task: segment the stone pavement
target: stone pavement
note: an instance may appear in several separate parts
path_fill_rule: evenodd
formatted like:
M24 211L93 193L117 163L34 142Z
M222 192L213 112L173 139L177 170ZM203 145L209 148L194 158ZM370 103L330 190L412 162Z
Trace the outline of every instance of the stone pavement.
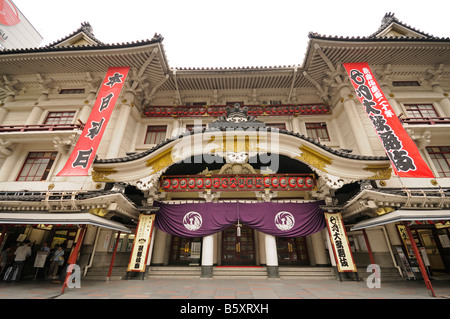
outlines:
M381 282L381 288L368 288L366 280L354 281L342 281L326 279L197 279L152 278L143 280L137 279L110 281L103 281L81 280L81 288L65 288L64 294L61 294L62 284L46 280L24 280L20 282L0 282L0 299L173 299L202 299L206 300L229 299L384 299L450 299L450 279L432 280L432 284L436 297L431 297L423 281L401 281Z

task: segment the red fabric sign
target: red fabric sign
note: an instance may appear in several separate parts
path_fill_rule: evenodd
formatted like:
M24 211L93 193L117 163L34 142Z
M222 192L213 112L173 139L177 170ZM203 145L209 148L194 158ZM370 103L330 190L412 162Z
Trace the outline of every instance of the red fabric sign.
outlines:
M347 72L358 97L379 136L387 154L391 161L395 174L400 177L429 178L434 178L434 175L422 157L414 141L410 138L381 89L369 67L368 63L362 62L360 63L344 63L343 65Z
M76 145L63 169L56 176L84 176L88 175L88 171L95 157L96 152L116 102L119 96L129 71L129 67L110 67L107 72L88 120Z

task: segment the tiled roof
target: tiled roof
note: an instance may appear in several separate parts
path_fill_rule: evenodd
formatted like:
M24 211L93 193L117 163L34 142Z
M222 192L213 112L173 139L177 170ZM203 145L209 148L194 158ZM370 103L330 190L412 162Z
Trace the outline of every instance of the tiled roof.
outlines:
M177 140L190 135L197 134L201 134L209 132L213 132L218 130L217 128L214 129L204 128L200 130L187 131L175 137L169 138L152 148L143 152L137 153L130 153L130 155L125 157L118 158L100 159L96 158L93 162L98 164L127 162L139 159L144 157L154 152L173 141ZM263 129L268 131L278 132L282 134L294 136L309 142L316 145L320 147L328 152L344 158L360 160L389 160L388 156L365 156L353 154L342 150L338 150L330 148L310 138L303 135L282 129L268 127ZM220 130L225 130L230 128L218 128ZM255 130L253 127L248 130Z

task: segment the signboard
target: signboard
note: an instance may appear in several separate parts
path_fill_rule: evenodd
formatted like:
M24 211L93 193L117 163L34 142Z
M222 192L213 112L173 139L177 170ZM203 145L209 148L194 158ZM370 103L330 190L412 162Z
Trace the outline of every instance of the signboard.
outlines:
M34 265L33 267L38 268L43 268L45 264L46 259L49 254L49 252L42 251L38 251L35 258Z
M344 63L343 65L347 72L358 97L371 121L380 139L387 154L391 161L395 174L400 177L425 178L435 178L432 172L421 156L415 143L409 136L399 120L370 69L368 63L363 62L361 63Z
M77 143L66 164L56 176L87 176L90 167L93 161L100 142L107 125L116 102L119 96L127 76L130 67L110 67L107 72L99 91L97 98L87 122Z
M42 37L23 15L14 4L12 0L0 0L0 51L3 49L13 49L37 47L41 42L43 38Z
M128 266L127 271L132 272L143 272L145 271L147 256L148 256L155 216L154 214L150 215L140 214L139 220L134 241L129 263Z
M339 272L357 272L356 264L355 264L349 243L344 226L341 214L339 213L325 213L325 218L327 222L328 230L337 266Z

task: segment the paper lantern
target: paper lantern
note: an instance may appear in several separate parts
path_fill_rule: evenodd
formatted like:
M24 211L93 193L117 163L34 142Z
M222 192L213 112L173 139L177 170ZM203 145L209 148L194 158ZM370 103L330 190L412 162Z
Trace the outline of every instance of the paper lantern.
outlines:
M252 188L254 183L254 182L253 178L249 177L247 178L246 179L246 184L247 188Z
M234 178L230 178L229 182L229 186L232 188L236 188L237 186L237 179L233 177Z
M166 179L163 181L163 187L164 189L168 189L170 186L170 180Z
M289 186L292 187L296 187L297 185L297 183L296 178L292 177L290 177L289 180Z
M304 187L304 181L303 177L298 177L297 180L297 186L300 187Z
M244 188L246 185L245 179L243 178L239 178L238 180L238 184L239 188Z
M176 179L172 179L171 184L172 184L172 188L174 189L178 188L179 184L179 180L175 178Z
M186 179L182 178L184 179L180 179L180 188L184 188L183 189L187 187L187 183Z
M259 188L262 187L263 183L263 181L261 177L256 177L255 180L255 187Z
M194 188L195 186L195 179L193 178L189 178L188 183L189 188Z
M273 177L272 180L272 186L276 188L277 187L279 186L279 178L277 177Z
M312 177L306 177L306 181L305 182L307 187L313 187L314 183L314 181Z
M271 186L271 181L270 177L264 177L263 180L264 187L266 187L266 188Z
M214 178L212 182L214 188L219 188L220 186L220 179L218 178Z
M283 177L281 178L280 178L279 182L281 187L283 187L283 188L287 186L288 185L288 181L287 178Z
M202 178L198 178L196 181L196 184L197 188L203 188L204 182Z
M227 188L229 183L228 178L222 178L221 184L222 188Z
M204 184L206 188L211 188L212 184L212 182L211 178L205 178Z

